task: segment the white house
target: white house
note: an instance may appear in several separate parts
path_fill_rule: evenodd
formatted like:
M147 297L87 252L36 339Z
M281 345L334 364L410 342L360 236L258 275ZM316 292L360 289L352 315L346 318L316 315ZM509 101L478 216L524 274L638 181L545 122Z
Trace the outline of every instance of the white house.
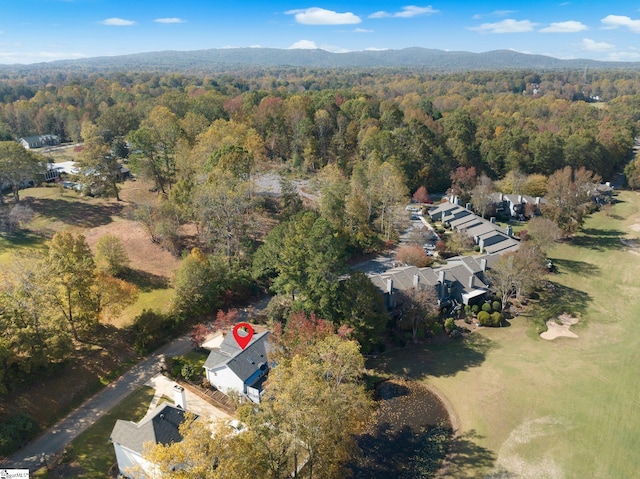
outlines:
M260 402L260 397L262 393L262 387L269 370L267 355L269 349L268 332L254 334L251 341L244 349L240 348L232 334L227 334L220 346L212 349L204 365L206 377L210 384L225 394L234 393L244 396L256 403Z
M50 134L45 135L41 135L31 136L24 137L19 139L19 143L25 148L28 149L41 148L45 146L54 146L60 144L60 138L56 135Z
M176 394L182 396L182 404L179 399L176 406L166 402L161 403L138 423L121 420L117 420L109 439L113 443L119 471L122 476L137 479L145 479L148 475L153 476L155 465L144 458L145 446L153 444L161 444L166 445L182 441L182 437L179 431L179 427L185 420L185 410L180 405L184 405L184 391L179 385Z

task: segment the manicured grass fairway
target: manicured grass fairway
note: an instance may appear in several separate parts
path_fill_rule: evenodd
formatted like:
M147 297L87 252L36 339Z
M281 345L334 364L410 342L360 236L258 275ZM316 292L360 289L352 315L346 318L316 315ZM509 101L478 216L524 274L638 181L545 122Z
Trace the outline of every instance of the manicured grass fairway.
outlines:
M439 389L451 404L459 420L461 434L456 446L459 453L449 477L552 478L638 478L640 467L640 314L638 307L640 290L640 248L633 252L619 240L640 238L632 226L640 223L640 194L623 191L618 198L621 202L610 211L596 213L587 221L584 232L570 244L558 244L548 254L559 267L559 273L548 278L559 287L533 306L528 316L514 319L510 328L484 329L466 342L414 347L383 355L373 365L383 371L421 379ZM560 338L550 342L537 336L544 321L565 311L579 315L582 321L572 328L579 339Z

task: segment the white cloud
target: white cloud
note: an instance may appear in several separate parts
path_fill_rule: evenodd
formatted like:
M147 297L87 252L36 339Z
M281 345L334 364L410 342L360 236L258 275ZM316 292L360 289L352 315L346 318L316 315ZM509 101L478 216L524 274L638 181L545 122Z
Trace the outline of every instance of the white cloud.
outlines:
M594 40L585 37L582 41L582 46L584 50L595 52L602 52L611 50L615 49L615 45L609 43L603 42L598 42Z
M291 45L288 49L318 49L318 47L314 41L306 40L303 39Z
M16 64L14 63L25 64L43 62L65 59L73 59L86 58L88 55L76 52L60 52L42 51L38 52L10 51L0 51L0 64Z
M490 13L482 14L475 14L472 18L477 20L486 17L501 17L510 15L515 13L515 11L511 10L497 10L495 11Z
M547 27L538 30L543 33L573 33L583 31L588 29L588 27L582 23L578 21L566 21L562 22L553 22Z
M635 33L640 33L640 20L634 20L627 16L609 15L602 19L601 20L602 24L604 24L606 29L614 29L620 27L627 27L631 31Z
M636 52L610 52L608 58L612 61L640 61L640 53Z
M468 27L469 30L476 31L480 33L500 34L509 33L520 33L533 31L534 27L539 25L528 20L523 20L519 21L512 19L507 19L496 23L484 23L477 27Z
M404 6L400 12L391 13L384 11L379 11L369 15L369 18L385 18L389 17L398 18L410 18L415 16L424 15L430 15L440 12L431 6L420 7L411 5L409 6Z
M311 7L313 8L290 10L285 12L284 14L293 15L297 23L308 25L332 25L357 24L361 22L361 18L351 12L340 13L316 7Z
M113 26L131 26L136 24L136 22L129 20L124 19L115 17L111 18L109 18L102 21L100 23L104 25Z
M374 32L374 30L361 28L355 28L353 31L353 32L358 33L370 33Z
M252 44L254 45L250 45L249 48L254 48L258 49L263 47L262 46L258 44Z
M164 24L173 24L186 23L186 20L180 18L174 17L170 17L166 18L158 18L154 20L154 22Z

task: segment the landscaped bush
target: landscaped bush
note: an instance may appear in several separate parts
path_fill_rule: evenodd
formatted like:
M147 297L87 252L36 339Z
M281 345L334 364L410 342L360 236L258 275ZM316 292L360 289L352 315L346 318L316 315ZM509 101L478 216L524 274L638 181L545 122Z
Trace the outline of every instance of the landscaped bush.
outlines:
M494 312L493 311L491 304L487 302L488 303L483 303L481 308L483 312L484 311L490 313Z
M491 321L491 314L485 311L482 311L478 313L477 317L478 321L481 326L492 326Z
M494 300L492 303L492 307L494 311L501 311L501 302L497 300Z
M455 330L456 328L455 322L454 318L450 317L445 320L444 325L445 330L449 333Z
M479 310L480 312L480 308L477 304L473 304L475 305L472 305L471 310L473 314L478 314Z
M499 312L495 312L491 314L491 320L493 324L494 327L499 327L503 318L501 313Z
M436 322L431 326L431 330L434 335L437 336L441 335L443 331L443 327L441 323L437 322Z

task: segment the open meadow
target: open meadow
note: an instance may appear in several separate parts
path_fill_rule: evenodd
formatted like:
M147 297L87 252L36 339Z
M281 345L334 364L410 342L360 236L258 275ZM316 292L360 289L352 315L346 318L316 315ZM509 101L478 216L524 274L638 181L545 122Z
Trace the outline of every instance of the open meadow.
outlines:
M462 343L424 344L384 354L371 364L378 372L419 379L437 388L445 397L458 418L459 435L454 444L455 455L446 477L537 478L633 478L640 472L640 364L640 335L638 306L640 289L640 194L633 192L620 192L617 205L592 215L587 221L584 230L569 243L556 244L549 253L559 272L548 277L553 286L541 292L539 300L532 301L527 313L512 320L509 328L481 329ZM571 328L578 338L560 338L550 341L539 338L546 320L558 317L564 313L578 317L579 323Z

